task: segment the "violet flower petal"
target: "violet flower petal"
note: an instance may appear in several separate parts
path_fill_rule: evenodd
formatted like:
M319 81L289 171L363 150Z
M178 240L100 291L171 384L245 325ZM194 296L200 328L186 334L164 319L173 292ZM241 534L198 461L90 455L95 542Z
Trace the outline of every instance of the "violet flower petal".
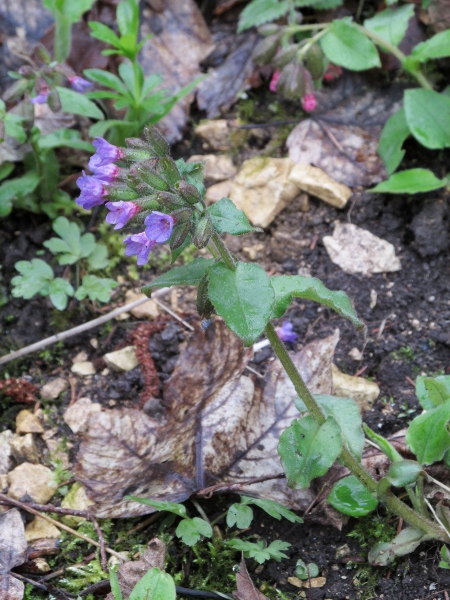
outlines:
M108 202L105 204L106 208L110 211L106 217L106 222L115 225L114 229L116 230L120 229L126 225L126 223L140 211L141 207L132 202L119 201L115 202Z
M145 232L148 238L158 243L164 243L170 238L175 221L174 217L158 211L152 211L145 220L146 229Z

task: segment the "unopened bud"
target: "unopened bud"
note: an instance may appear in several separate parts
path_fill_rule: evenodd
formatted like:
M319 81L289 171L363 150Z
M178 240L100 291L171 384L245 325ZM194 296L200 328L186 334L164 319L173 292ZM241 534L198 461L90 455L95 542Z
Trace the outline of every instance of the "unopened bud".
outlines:
M193 205L201 201L201 197L199 192L195 186L190 184L183 180L181 180L175 187L182 197L188 204Z
M36 75L33 69L29 66L23 66L18 69L18 74L26 79L34 79Z
M165 207L171 210L180 208L185 206L185 202L181 196L170 192L163 192L165 191L156 193L156 198L160 205Z
M130 161L138 162L142 162L146 161L151 158L151 153L146 149L139 149L127 148L123 150L124 157Z
M160 174L169 185L173 187L181 180L181 176L177 167L174 160L169 157L164 157L166 158L155 159L157 162L157 169Z
M259 34L265 37L274 35L280 31L280 26L276 24L270 23L268 23L258 27L258 30Z
M141 179L146 183L153 189L159 191L169 191L170 187L164 179L159 175L155 172L153 160L148 160L142 164L137 167L136 170Z
M56 112L60 111L62 106L61 103L59 95L56 89L51 87L47 102L51 110L56 113Z
M193 242L196 247L200 249L205 247L209 242L212 235L214 231L210 219L207 217L202 217L199 221L196 227L193 237Z
M206 274L199 283L198 288L196 303L198 313L200 317L208 319L214 311L214 307L211 302L209 298L208 291L208 277Z
M322 50L318 44L314 44L309 50L306 55L305 60L305 66L311 74L313 80L317 81L321 79L323 75L325 70L324 62L324 54Z
M260 41L254 49L252 57L255 63L264 65L269 64L275 55L279 44L279 38L278 34L273 36L270 36Z
M42 44L38 44L35 48L33 53L36 57L37 58L46 64L50 64L52 60L51 56L44 46Z
M280 78L277 85L277 91L283 95L287 99L297 101L304 96L304 68L302 63L297 62L295 63L290 63L281 71Z
M175 250L183 245L185 241L191 230L191 224L190 220L185 222L174 226L172 234L169 243L170 249Z
M26 79L18 79L13 85L9 87L3 95L4 102L11 102L19 99L23 97L26 92L30 91L33 85L31 81Z
M126 138L125 140L127 147L131 149L144 150L148 152L149 150L148 144L139 138Z
M138 198L138 194L133 190L128 187L119 187L115 186L108 189L107 199L115 201L126 201L135 200Z
M296 55L298 51L298 45L294 44L291 44L286 47L280 50L274 57L271 64L277 69L281 69L294 60Z
M193 212L191 208L182 208L175 210L171 212L171 216L175 219L176 226L177 225L190 221L192 217Z
M153 156L162 158L170 156L170 146L160 132L154 127L148 127L144 129L144 134L148 143L152 150Z

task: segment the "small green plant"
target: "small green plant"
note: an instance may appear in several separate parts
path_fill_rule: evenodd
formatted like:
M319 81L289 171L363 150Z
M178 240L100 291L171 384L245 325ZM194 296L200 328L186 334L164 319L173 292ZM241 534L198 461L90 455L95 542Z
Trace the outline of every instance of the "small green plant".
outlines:
M445 569L450 569L450 552L446 545L443 545L440 551L441 559L442 559L439 564L439 567Z
M253 498L246 496L242 496L240 503L233 503L228 510L226 520L227 524L231 529L235 524L238 529L245 529L249 527L253 519L253 512L249 505L254 505L259 507L275 519L279 520L283 517L292 522L302 523L304 521L294 513L279 503L271 500Z
M128 600L142 600L146 599L165 600L176 600L176 591L173 579L169 574L156 567L154 567L147 572L138 582L134 587L129 596ZM114 571L110 571L110 575L111 589L114 596L114 600L123 600L122 594L118 580L117 575Z
M262 564L268 560L272 559L279 562L284 558L289 558L283 551L288 549L291 545L290 543L277 540L268 545L266 541L261 539L255 542L238 539L231 539L224 543L238 551L243 551L245 558L253 558L260 564Z
M295 576L302 580L306 580L312 578L317 577L319 573L319 567L314 563L310 563L306 564L302 559L298 559L296 565Z

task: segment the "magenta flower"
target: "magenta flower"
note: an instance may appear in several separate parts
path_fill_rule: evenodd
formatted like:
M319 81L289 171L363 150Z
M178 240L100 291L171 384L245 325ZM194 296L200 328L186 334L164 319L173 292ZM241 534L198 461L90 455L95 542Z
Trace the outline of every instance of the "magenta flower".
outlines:
M112 163L99 167L93 169L95 178L100 180L106 183L111 183L117 179L120 170L117 166Z
M105 199L104 197L107 193L107 189L103 182L92 176L87 176L83 170L83 176L77 179L77 184L81 191L80 197L75 202L87 210L93 208L94 206L103 204Z
M174 217L157 211L152 211L145 220L146 229L145 232L146 236L157 243L164 243L170 238L175 221Z
M125 224L141 210L141 207L132 202L118 201L116 202L107 202L105 205L110 212L106 217L106 222L115 225L114 229L117 230L125 226Z
M31 103L34 104L46 104L50 93L50 91L48 87L43 87L40 91L37 96L31 98Z
M315 96L312 92L311 94L304 95L301 101L303 109L307 112L311 112L315 110L317 106L317 101Z
M277 70L273 73L272 78L269 84L269 89L270 91L275 93L276 91L278 82L280 78L281 72L278 70Z
M89 90L93 87L92 83L81 77L76 75L68 76L68 80L73 90L81 93L85 92Z
M127 245L124 253L128 256L137 255L137 265L140 266L144 265L147 263L150 251L157 242L148 238L144 231L142 233L131 235L126 238L123 243Z
M284 321L281 326L276 329L279 337L283 342L295 342L298 336L293 330L293 324L289 321Z
M112 163L121 158L123 158L124 154L123 150L109 143L102 138L96 137L93 142L93 146L96 148L96 152L90 159L89 164L89 168L93 171L97 170L98 168Z

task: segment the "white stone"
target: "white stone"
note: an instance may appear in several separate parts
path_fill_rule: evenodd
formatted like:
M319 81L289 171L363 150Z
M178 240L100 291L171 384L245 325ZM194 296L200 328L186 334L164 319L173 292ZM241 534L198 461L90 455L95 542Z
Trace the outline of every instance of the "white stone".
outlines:
M342 373L333 363L332 367L333 389L333 395L340 397L346 397L351 398L359 405L362 410L366 410L370 409L380 393L380 389L376 383L360 377L356 377Z
M27 463L23 463L17 467L8 474L9 489L7 494L12 498L18 500L27 495L31 497L32 501L39 504L45 504L52 498L58 487L54 480L52 471L43 465L38 465Z
M338 208L344 208L352 194L352 190L344 184L338 182L324 172L323 170L308 164L298 163L292 169L289 176L289 180L299 187L299 189L319 198L325 202Z
M67 380L61 377L59 377L50 381L43 386L41 390L40 394L42 398L47 399L53 400L58 398L60 394L68 388L68 384Z
M44 430L41 423L35 414L28 410L22 410L17 414L16 419L16 434L38 433L43 434Z
M225 119L214 119L212 120L203 120L195 129L195 134L205 140L212 149L220 151L227 151L231 149L234 143L237 143L245 137L245 132L229 126L238 124L237 122L231 123Z
M352 359L356 361L360 361L363 359L363 355L361 351L358 348L354 347L349 351L348 356L352 358Z
M289 175L294 163L288 158L256 157L244 162L238 174L233 181L229 196L238 208L243 210L254 226L267 227L284 208L299 194L298 187L289 180Z
M228 198L230 194L232 188L233 180L231 179L207 187L205 195L205 203L210 204L214 203L224 198Z
M370 275L376 273L393 272L401 269L400 261L396 255L394 246L388 242L379 238L368 231L360 228L353 224L345 224L337 223L332 236L324 236L323 241L331 260L347 273L354 274Z
M84 377L91 376L95 374L96 370L92 362L88 361L80 361L82 362L77 362L73 364L71 368L71 372L79 376Z
M104 355L104 359L107 365L117 371L129 371L134 369L139 365L134 346L128 346L121 349Z
M0 433L0 474L6 473L10 470L11 466L11 457L12 453L11 446L11 441L14 435L12 431L6 430Z
M101 411L101 405L98 403L94 403L87 397L83 397L79 399L67 409L63 417L66 424L69 426L73 433L78 433L84 431L86 428L87 422L92 414Z
M15 435L11 441L11 449L15 459L19 462L23 462L24 461L36 464L39 463L39 453L36 446L33 434L31 432L24 435Z
M80 351L72 360L73 364L74 363L84 362L88 360L88 355L86 351Z
M42 518L36 516L31 522L26 525L25 530L25 536L28 543L32 542L36 540L44 538L51 539L56 539L60 537L60 530L56 526Z
M151 299L147 299L147 301L142 304L137 306L130 311L132 315L136 318L141 319L152 319L156 318L159 314L159 310L158 306L155 301ZM147 298L147 296L136 290L127 290L125 298L126 304L128 304L141 299Z
M203 170L205 179L215 182L219 182L230 179L236 175L237 170L232 160L229 156L221 154L217 155L213 154L207 154L205 155L194 155L189 158L187 162L190 163L194 162L198 163L199 162L204 164Z

